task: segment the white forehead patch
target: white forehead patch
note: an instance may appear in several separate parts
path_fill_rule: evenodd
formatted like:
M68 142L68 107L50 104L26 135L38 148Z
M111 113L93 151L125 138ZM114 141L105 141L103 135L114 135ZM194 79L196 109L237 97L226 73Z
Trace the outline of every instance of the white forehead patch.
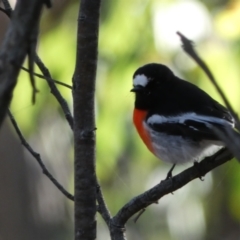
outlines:
M133 86L135 86L139 85L143 87L145 87L148 83L149 81L147 77L143 74L139 75L136 75L134 79L133 80Z

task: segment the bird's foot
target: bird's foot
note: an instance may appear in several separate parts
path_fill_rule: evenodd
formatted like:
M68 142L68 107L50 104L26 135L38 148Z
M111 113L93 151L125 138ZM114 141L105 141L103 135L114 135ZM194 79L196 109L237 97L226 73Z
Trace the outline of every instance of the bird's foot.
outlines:
M176 165L177 164L173 164L169 171L168 172L166 177L165 180L172 179L172 172Z
M197 170L199 173L200 174L201 174L201 170L199 165L199 161L198 163L195 159L194 162L194 166ZM204 181L204 176L199 176L199 179L202 181Z
M173 165L168 172L166 178L159 183L161 183L165 181L170 179L173 185L174 183L172 176L172 172L175 167L176 164L173 164ZM172 193L173 195L173 192Z

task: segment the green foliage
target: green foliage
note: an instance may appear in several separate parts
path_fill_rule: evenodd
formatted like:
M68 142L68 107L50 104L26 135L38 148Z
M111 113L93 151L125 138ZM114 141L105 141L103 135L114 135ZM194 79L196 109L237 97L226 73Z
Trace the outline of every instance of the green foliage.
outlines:
M157 12L156 8L158 1L151 0L147 1L141 0L117 0L113 1L103 1L100 29L99 50L99 60L96 87L96 115L97 137L97 172L108 205L114 215L120 207L134 196L141 193L164 178L170 166L161 162L153 156L148 151L139 138L131 122L134 98L130 91L132 85L132 75L139 66L149 62L162 62L170 66L177 74L198 85L219 101L221 100L210 82L198 67L187 56L183 54L180 46L171 50L166 46L158 44L153 25ZM239 206L240 193L238 188L239 184L239 165L233 162L229 162L235 166L225 171L225 165L220 169L224 176L217 174L214 178L214 183L221 187L214 187L210 176L203 182L195 181L174 195L160 200L158 205L149 207L136 224L129 223L131 239L159 239L159 235L166 239L220 239L217 232L211 233L214 238L210 238L209 219L214 222L218 221L219 227L224 226L225 222L224 216L219 215L222 207L221 202L215 206L214 196L225 196L227 204L226 208L232 221L239 224L240 219ZM196 39L197 50L208 64L236 110L238 112L240 105L239 97L240 85L239 78L240 74L239 65L240 61L239 48L240 35L238 23L239 21L240 3L222 5L220 10L217 4L211 7L211 12L206 8L207 16L212 21L210 34L202 33L201 37ZM54 78L70 84L74 69L76 32L76 4L73 4L65 11L61 21L50 30L42 34L39 49L39 54L51 72ZM40 90L36 106L32 106L30 101L31 89L27 74L21 74L12 105L13 113L15 113L20 124L26 131L35 134L33 129L38 127L38 118L45 113L46 108L53 109L59 109L57 102L50 94L46 83L42 80L37 80L37 85ZM69 104L72 104L71 91L60 86L59 88ZM185 165L176 168L174 174L189 166ZM174 5L177 1L165 1L166 6ZM174 206L178 206L182 211L171 212ZM215 213L210 217L212 205ZM70 149L68 154L72 157L72 153ZM174 215L178 222L174 222ZM168 21L165 25L168 29ZM202 2L197 2L202 6Z

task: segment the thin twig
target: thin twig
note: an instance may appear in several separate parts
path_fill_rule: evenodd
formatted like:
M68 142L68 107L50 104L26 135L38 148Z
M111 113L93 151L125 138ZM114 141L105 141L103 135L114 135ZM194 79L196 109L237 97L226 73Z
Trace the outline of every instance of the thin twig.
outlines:
M1 11L5 12L9 17L11 17L12 9L10 4L8 0L2 0L2 2L4 6L5 10L1 9Z
M63 98L61 94L54 83L55 82L48 80L51 79L51 75L48 69L47 68L38 56L36 54L35 58L35 62L43 74L45 78L47 81L52 93L59 103L65 115L65 117L69 124L72 130L73 130L73 118L68 105L64 98Z
M6 15L10 17L9 12L5 9L1 7L0 6L0 11L1 11L6 14Z
M108 209L103 196L100 185L99 184L98 182L97 185L97 201L99 205L98 204L98 209L97 209L108 226L109 226L111 218L111 215Z
M39 26L38 25L40 24L36 24L35 28L33 30L29 40L28 55L28 61L29 75L32 88L32 103L35 104L36 98L36 94L38 91L36 87L34 75L34 60L36 49L37 43L37 39Z
M19 128L17 123L15 119L11 113L9 109L8 111L8 114L12 124L16 132L20 139L22 144L35 159L41 168L43 173L44 174L45 174L56 187L69 199L73 201L74 201L74 196L67 191L52 175L47 169L43 162L39 153L35 152L25 139Z
M179 36L183 45L183 48L186 53L196 61L196 62L202 69L208 77L212 83L223 100L226 106L229 110L231 114L235 120L237 129L240 130L240 124L239 119L237 115L233 109L230 103L222 90L215 79L213 75L206 64L198 55L193 46L193 41L192 41L185 37L182 33L178 32L177 33Z
M61 81L46 77L40 74L33 72L32 74L35 76L39 77L37 78L46 79L44 80L48 79L48 81L51 81L57 84L61 85L70 89L72 89L72 86L62 82ZM27 72L30 72L29 69L25 68L26 67L21 67L21 69Z
M47 8L51 8L52 6L51 0L44 0L42 1L46 4Z

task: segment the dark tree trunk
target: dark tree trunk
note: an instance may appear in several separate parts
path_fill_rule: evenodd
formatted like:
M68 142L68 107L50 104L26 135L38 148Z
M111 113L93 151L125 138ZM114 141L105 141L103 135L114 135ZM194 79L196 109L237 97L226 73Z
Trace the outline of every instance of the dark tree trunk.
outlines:
M96 239L96 191L95 154L95 125L94 104L95 82L97 62L98 35L100 4L100 0L81 0L78 22L77 45L77 57L75 71L73 79L74 118L75 161L75 239L77 240L81 239L88 240Z

